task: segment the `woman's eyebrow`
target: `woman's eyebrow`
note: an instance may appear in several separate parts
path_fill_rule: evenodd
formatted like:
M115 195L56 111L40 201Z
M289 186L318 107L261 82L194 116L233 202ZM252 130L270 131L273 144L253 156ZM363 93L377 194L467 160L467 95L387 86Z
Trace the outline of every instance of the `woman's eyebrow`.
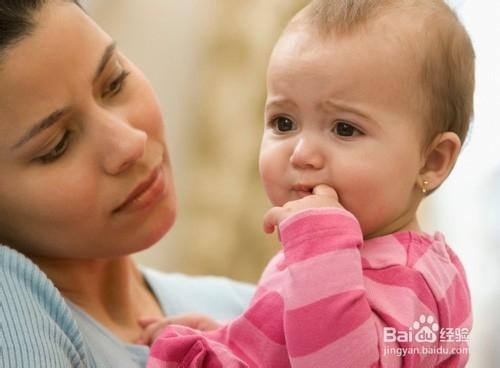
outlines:
M68 108L63 108L55 111L50 114L39 122L34 125L11 147L11 150L18 148L37 135L46 129L50 127L56 123L68 110ZM113 55L116 49L116 42L113 42L106 47L97 67L94 75L93 82L101 75L107 64Z
M112 43L107 46L99 63L95 73L94 75L93 82L95 82L99 77L105 68L108 62L113 55L116 49L116 43L114 40Z
M35 136L56 123L68 110L68 108L63 108L55 111L45 118L33 126L27 133L23 135L21 139L11 147L11 150L17 149Z

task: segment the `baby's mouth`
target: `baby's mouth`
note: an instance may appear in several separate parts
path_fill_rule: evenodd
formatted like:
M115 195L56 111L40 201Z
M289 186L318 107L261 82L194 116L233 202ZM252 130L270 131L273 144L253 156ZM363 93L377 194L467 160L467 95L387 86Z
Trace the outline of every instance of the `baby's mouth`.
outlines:
M312 185L301 184L297 184L292 187L293 192L300 198L303 198L312 194L314 186Z

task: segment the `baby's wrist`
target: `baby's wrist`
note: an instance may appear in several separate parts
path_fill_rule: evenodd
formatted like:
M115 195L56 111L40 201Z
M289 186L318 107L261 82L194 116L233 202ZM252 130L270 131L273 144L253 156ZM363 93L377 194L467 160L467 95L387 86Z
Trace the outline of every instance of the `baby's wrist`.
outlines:
M284 249L285 257L288 263L292 263L324 253L341 249L354 248L359 248L363 241L362 232L358 221L351 213L341 208L317 208L315 209L308 209L298 212L281 223L279 227L281 241Z

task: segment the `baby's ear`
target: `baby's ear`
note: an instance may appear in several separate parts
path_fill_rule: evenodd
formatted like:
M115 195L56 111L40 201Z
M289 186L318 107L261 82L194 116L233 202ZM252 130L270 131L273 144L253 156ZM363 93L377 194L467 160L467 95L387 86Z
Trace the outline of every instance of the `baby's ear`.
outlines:
M437 135L426 150L424 158L424 165L421 170L420 175L421 180L426 182L426 190L431 191L439 187L449 174L454 166L461 148L461 141L457 134L453 132L445 132Z

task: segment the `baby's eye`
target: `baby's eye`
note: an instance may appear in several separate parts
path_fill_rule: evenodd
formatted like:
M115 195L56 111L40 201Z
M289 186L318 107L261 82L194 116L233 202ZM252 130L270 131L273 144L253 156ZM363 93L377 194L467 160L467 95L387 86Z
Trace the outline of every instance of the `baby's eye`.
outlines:
M341 137L352 137L364 134L360 131L360 130L356 128L348 122L341 121L336 123L333 129L334 134Z
M296 129L296 124L289 118L283 116L279 116L272 120L271 124L272 126L276 131L281 133L291 131Z

